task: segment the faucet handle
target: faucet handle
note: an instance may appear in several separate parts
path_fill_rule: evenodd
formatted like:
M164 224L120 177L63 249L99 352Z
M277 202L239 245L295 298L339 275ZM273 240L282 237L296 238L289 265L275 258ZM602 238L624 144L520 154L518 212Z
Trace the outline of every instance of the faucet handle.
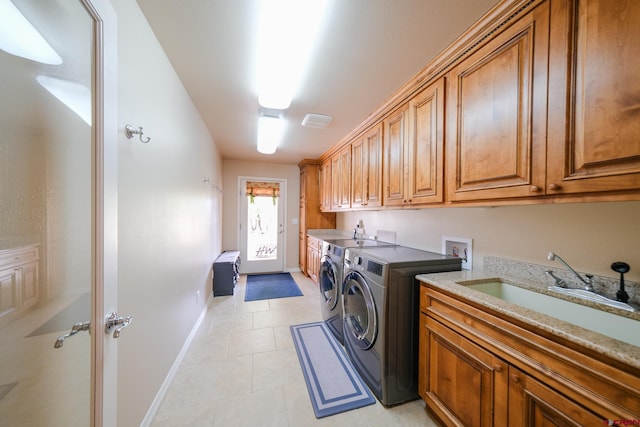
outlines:
M556 276L551 270L547 270L546 273L555 279L555 286L557 286L563 288L567 288L567 282L563 279Z

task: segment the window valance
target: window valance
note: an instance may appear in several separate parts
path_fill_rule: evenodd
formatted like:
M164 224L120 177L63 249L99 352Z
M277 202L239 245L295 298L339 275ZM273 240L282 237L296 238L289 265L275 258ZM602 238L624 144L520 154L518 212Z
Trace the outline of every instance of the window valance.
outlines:
M276 198L280 196L280 184L277 182L253 181L246 181L246 196L259 197L261 196L266 197L271 197Z

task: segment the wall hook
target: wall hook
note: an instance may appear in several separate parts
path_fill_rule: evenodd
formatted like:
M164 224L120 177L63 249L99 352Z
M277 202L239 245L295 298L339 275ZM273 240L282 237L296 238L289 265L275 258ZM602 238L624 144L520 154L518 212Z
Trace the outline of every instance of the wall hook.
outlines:
M138 130L135 130L132 126L127 124L125 127L125 132L128 139L130 139L134 137L134 135L139 135L139 138L142 143L147 143L149 142L151 138L147 136L144 140L143 137L144 133L143 132L143 128L139 126Z

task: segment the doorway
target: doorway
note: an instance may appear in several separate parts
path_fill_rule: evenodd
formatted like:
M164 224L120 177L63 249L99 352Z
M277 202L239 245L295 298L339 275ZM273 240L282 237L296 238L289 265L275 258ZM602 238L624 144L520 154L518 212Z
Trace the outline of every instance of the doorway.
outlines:
M284 268L284 238L285 234L284 223L284 212L286 188L286 180L267 178L242 177L240 181L240 231L241 273L259 273L282 272Z

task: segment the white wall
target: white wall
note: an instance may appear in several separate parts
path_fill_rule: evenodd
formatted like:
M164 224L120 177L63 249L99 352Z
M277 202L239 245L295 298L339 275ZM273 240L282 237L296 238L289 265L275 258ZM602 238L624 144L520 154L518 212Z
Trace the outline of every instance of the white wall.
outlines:
M211 294L211 264L222 248L222 194L202 181L206 178L219 185L223 179L221 157L203 121L134 0L112 0L118 19L118 67L119 151L118 218L119 236L118 259L118 305L120 315L134 315L134 322L119 337L118 362L118 425L133 426L140 424ZM124 137L125 124L142 127L151 140L148 144Z
M287 179L287 188L285 212L285 271L294 271L299 270L298 255L299 225L292 222L299 217L300 188L299 190L300 171L297 165L274 163L262 163L237 160L225 160L223 164L224 174L224 226L222 243L225 250L239 249L239 205L238 196L240 191L238 187L238 176L244 176Z
M619 202L615 203L590 203L489 207L443 208L365 212L353 212L338 214L337 223L339 229L353 230L359 219L363 220L367 234L375 234L377 230L397 231L398 244L440 252L442 235L473 239L474 267L482 267L482 256L489 255L563 268L557 261L551 262L546 260L547 252L553 251L560 255L576 270L601 276L619 277L609 269L613 261L624 261L630 264L631 270L626 277L632 281L640 281L640 202Z

